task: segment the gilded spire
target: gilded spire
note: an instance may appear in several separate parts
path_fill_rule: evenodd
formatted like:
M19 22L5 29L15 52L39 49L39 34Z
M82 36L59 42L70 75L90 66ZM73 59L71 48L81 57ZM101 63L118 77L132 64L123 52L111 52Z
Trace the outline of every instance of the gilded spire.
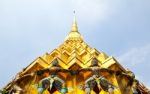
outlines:
M72 25L71 30L71 31L67 37L66 36L65 41L71 40L72 41L83 41L83 39L81 35L78 31L78 28L76 19L75 14L75 10L74 12L74 16Z
M78 32L78 28L76 19L75 12L74 10L74 17L72 27L71 31L76 32Z

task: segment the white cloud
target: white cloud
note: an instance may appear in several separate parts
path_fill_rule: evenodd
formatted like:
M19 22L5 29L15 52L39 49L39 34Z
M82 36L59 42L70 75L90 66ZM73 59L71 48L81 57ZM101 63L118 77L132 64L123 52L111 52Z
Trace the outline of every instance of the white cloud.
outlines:
M136 47L129 50L123 54L118 57L119 61L123 63L124 64L130 64L130 66L135 66L135 65L143 63L148 62L148 60L150 56L150 44L140 47Z

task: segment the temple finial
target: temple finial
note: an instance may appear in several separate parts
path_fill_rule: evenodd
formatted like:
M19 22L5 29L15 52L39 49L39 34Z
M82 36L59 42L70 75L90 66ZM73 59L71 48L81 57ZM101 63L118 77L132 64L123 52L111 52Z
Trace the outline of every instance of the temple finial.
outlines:
M78 29L76 20L75 11L73 11L74 15L72 27L71 31L76 32L78 32Z
M79 42L83 41L83 38L79 32L78 29L76 20L75 11L73 11L74 15L73 23L72 26L71 31L65 39L65 41L81 41Z

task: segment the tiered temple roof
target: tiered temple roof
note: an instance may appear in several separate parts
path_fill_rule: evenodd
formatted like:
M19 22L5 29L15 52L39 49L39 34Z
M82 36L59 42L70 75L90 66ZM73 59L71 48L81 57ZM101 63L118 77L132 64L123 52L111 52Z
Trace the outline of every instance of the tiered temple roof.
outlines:
M64 69L72 69L77 70L83 68L87 68L91 66L91 63L94 58L98 60L98 65L102 68L106 68L111 70L115 72L112 74L103 73L103 74L107 79L118 87L119 87L118 91L115 92L115 94L126 94L128 93L124 93L126 89L126 88L130 87L129 91L130 89L131 91L131 85L128 86L132 78L131 78L129 73L131 73L131 72L122 67L114 57L106 55L104 52L100 52L96 49L89 46L83 39L82 35L79 33L77 23L75 18L74 18L72 27L70 32L67 36L62 44L51 52L50 53L46 53L42 56L41 56L36 59L29 65L15 76L17 77L11 81L5 88L5 90L9 90L14 86L12 85L17 84L19 85L26 90L27 90L27 87L30 87L30 84L28 82L33 78L27 77L29 78L24 78L24 75L40 70L51 67L54 60L56 60L59 62L59 66ZM139 82L138 87L141 92L141 94L148 94L149 90L142 84L140 83ZM67 79L72 77L64 74L62 74L63 78L67 81L70 79ZM83 76L83 80L84 80L92 74L84 73ZM41 76L43 77L38 77L35 82L40 81L38 80L46 76ZM77 91L81 93L79 94L84 94L83 91ZM105 92L103 92L99 94L108 94ZM29 91L33 91L35 90L28 89ZM72 92L70 93L67 94L76 94ZM77 76L76 77L78 78L75 79L81 78ZM32 94L36 94L35 92ZM50 93L46 93L44 94L48 94ZM32 93L30 92L31 93L26 93L28 94ZM72 81L74 81L73 78ZM55 93L58 94L58 92ZM96 94L94 93L93 93L91 94ZM17 78L17 82L16 80Z

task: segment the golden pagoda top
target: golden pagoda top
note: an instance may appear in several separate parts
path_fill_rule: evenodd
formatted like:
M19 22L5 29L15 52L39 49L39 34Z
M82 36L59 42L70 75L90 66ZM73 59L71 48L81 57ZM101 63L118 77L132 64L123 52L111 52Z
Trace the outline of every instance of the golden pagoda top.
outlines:
M73 21L71 31L67 37L66 36L65 41L83 41L83 38L80 33L79 34L77 23L75 15Z

